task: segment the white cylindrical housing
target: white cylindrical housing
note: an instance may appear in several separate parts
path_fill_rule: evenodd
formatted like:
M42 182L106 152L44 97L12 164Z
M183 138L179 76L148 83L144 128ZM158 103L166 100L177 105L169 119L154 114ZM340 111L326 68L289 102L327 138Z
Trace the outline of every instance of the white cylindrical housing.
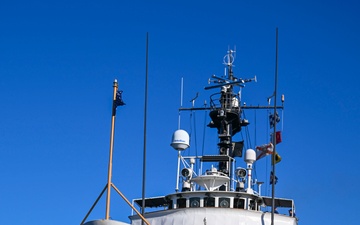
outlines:
M245 155L244 161L247 163L252 164L256 161L256 152L252 149L247 149Z
M173 135L172 138L171 146L176 150L181 151L186 149L190 146L189 143L189 137L188 133L184 130L178 129L180 130L176 130Z
M249 164L248 162L247 167L247 176L248 174L247 182L248 186L247 191L248 193L252 193L252 187L251 189L252 179L252 164Z
M251 187L252 179L252 165L256 160L256 152L252 149L247 149L246 151L244 160L247 164L247 172L248 178L247 180L248 184L247 193L253 193L253 191Z

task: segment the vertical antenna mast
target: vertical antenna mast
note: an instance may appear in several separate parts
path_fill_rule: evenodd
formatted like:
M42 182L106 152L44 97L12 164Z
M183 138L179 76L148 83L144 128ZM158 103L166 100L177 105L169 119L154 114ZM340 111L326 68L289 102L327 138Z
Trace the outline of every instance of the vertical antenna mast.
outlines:
M142 194L142 203L141 214L144 215L145 211L145 193L146 173L146 136L147 112L147 108L148 80L148 42L149 36L148 38L148 33L147 31L146 38L146 68L145 95L144 117L144 137L143 156L143 175ZM142 224L144 224L144 222L142 219Z
M272 162L272 176L270 177L272 185L272 206L271 221L271 225L274 225L274 221L275 203L275 197L274 199L275 193L275 175L276 175L275 171L275 167L276 145L276 121L274 124L274 128L272 138L274 149L273 147ZM274 98L274 116L276 116L277 93L278 71L278 28L276 28L276 50L275 69L275 79Z
M179 188L179 177L180 173L179 169L180 167L181 155L180 151L178 151L178 154L177 169L178 167L177 171L176 186L175 191L178 192ZM181 78L181 82L180 99L180 108L182 108L183 104L183 77ZM178 120L178 130L180 130L181 118L181 112L179 109Z
M182 108L183 104L183 76L181 79L181 85L180 89L181 87L180 94L180 108ZM179 109L178 120L178 129L180 129L181 118L180 114L180 110Z

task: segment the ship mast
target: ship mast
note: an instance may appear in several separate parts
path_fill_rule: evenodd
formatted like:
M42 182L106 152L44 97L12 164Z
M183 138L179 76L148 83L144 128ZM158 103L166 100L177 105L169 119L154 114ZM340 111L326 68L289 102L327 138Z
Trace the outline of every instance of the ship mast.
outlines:
M218 132L219 142L218 144L219 148L219 154L222 155L230 156L230 153L232 145L232 137L240 128L239 120L233 120L233 118L240 118L240 109L237 105L233 105L233 98L235 98L232 85L226 85L221 87L221 96L220 100L221 104L221 108L213 111L210 114L214 121L215 114L219 120ZM224 58L224 64L226 64L228 69L228 78L229 82L234 81L233 70L233 66L234 58L233 54L236 51L229 50L227 55ZM230 163L227 161L219 161L219 171L229 175L230 167ZM235 130L232 129L235 128Z
M234 156L234 145L232 137L241 130L241 127L248 125L247 121L240 118L241 112L240 101L239 96L235 94L233 90L234 86L238 86L243 87L243 83L249 82L257 79L256 78L250 79L239 79L234 76L233 69L233 63L235 58L234 54L235 50L228 50L227 54L224 58L224 63L228 71L229 72L222 77L212 76L213 80L208 81L216 84L212 86L206 87L205 90L221 87L220 93L212 95L210 101L210 116L212 120L208 126L212 128L217 128L219 141L218 145L219 151L219 157L215 158L211 161L216 161L219 163L218 170L228 176L231 176L231 162ZM222 185L221 190L229 190L229 187L223 186ZM207 158L205 156L203 160L204 162Z
M213 84L204 88L208 90L216 88L220 88L220 92L210 95L210 107L193 108L180 108L179 111L194 110L210 110L209 114L211 121L207 126L211 128L217 128L218 138L218 155L204 155L201 159L202 162L214 162L218 163L218 171L231 178L233 169L231 167L235 157L242 157L243 141L237 142L233 141L233 136L242 130L241 129L249 124L248 120L241 118L242 110L249 109L283 109L283 106L241 106L240 96L234 92L235 85L241 88L243 88L245 83L253 81L257 82L256 75L252 78L248 79L237 78L234 74L233 70L235 57L235 50L228 50L227 54L224 57L223 62L228 72L224 76L220 77L212 75L208 82ZM218 189L222 190L229 191L231 183L222 186Z

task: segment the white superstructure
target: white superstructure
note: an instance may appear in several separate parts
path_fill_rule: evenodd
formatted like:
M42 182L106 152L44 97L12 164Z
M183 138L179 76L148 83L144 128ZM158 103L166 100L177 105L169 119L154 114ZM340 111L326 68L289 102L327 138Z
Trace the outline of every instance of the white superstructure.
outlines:
M210 107L194 108L180 108L180 110L210 110L209 114L211 121L207 126L211 128L216 128L218 135L218 154L214 155L188 156L183 156L183 152L191 145L189 135L185 130L179 129L174 132L170 145L178 152L173 155L178 158L177 165L176 185L174 193L167 194L162 196L133 200L133 209L137 214L129 216L132 225L150 224L155 225L227 225L298 225L298 220L295 216L295 205L292 199L263 196L260 193L262 182L256 182L253 178L254 163L260 158L270 154L274 154L277 141L273 135L272 143L256 147L256 151L250 148L243 153L244 144L245 140L235 141L233 136L249 125L249 121L242 116L242 111L250 107L241 104L240 91L236 94L234 89L243 87L246 82L256 81L256 77L249 79L236 78L233 73L234 51L230 50L224 58L227 74L221 77L213 75L210 81L215 84L204 89L206 90L218 88L220 92L210 95ZM121 222L109 220L109 214L107 209L107 219L88 222L84 225L107 225L128 224ZM288 215L278 214L276 208L286 208L290 211ZM244 168L235 166L235 160L243 158ZM120 191L112 184L109 173L108 191L112 187L121 195ZM274 106L258 107L259 109L268 108L276 109L281 107ZM135 208L141 209L145 205L142 216ZM253 189L255 183L259 184L257 191ZM274 183L276 178L274 174L270 179ZM194 168L200 168L196 173ZM113 119L116 114L113 110ZM152 208L147 212L146 208ZM104 193L106 187L99 197ZM114 93L114 103L116 98ZM271 207L271 211L266 210Z
M234 142L233 136L250 123L241 117L241 113L247 106L240 106L241 100L239 94L234 94L235 86L243 87L246 82L256 81L256 77L249 79L236 78L233 74L234 51L229 50L224 60L228 73L225 77L212 76L212 81L215 85L204 88L207 89L219 88L221 92L211 95L210 100L210 115L212 120L208 127L218 129L218 142L219 155L182 156L182 152L189 148L189 135L182 129L175 131L171 145L174 149L178 151L177 186L174 193L163 196L145 199L145 207L152 208L151 212L145 213L144 216L151 225L181 225L185 224L200 225L220 224L225 225L270 225L272 216L276 225L297 225L297 218L293 215L282 215L277 213L265 212L264 208L277 208L284 207L295 212L294 201L290 199L276 198L262 196L253 189L254 181L252 177L253 165L258 156L255 150L247 149L243 157L243 147L244 141ZM199 163L201 168L210 163L211 167L207 168L198 175L194 171L194 164ZM245 168L235 168L235 158L244 157ZM130 216L132 225L140 225L143 221L136 215ZM271 143L264 147L264 155L272 154L273 144ZM138 206L142 206L143 199L133 200ZM205 108L182 108L179 110L200 110Z

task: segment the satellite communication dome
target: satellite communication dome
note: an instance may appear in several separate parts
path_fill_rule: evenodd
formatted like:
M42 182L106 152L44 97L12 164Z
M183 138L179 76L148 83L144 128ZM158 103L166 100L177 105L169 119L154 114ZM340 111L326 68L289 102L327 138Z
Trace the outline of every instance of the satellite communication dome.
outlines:
M245 158L244 159L246 163L248 163L253 164L256 160L256 152L252 149L247 149L245 154Z
M181 151L186 149L190 146L189 143L189 137L188 133L184 130L178 129L180 130L176 130L173 135L172 138L171 146L176 150Z

